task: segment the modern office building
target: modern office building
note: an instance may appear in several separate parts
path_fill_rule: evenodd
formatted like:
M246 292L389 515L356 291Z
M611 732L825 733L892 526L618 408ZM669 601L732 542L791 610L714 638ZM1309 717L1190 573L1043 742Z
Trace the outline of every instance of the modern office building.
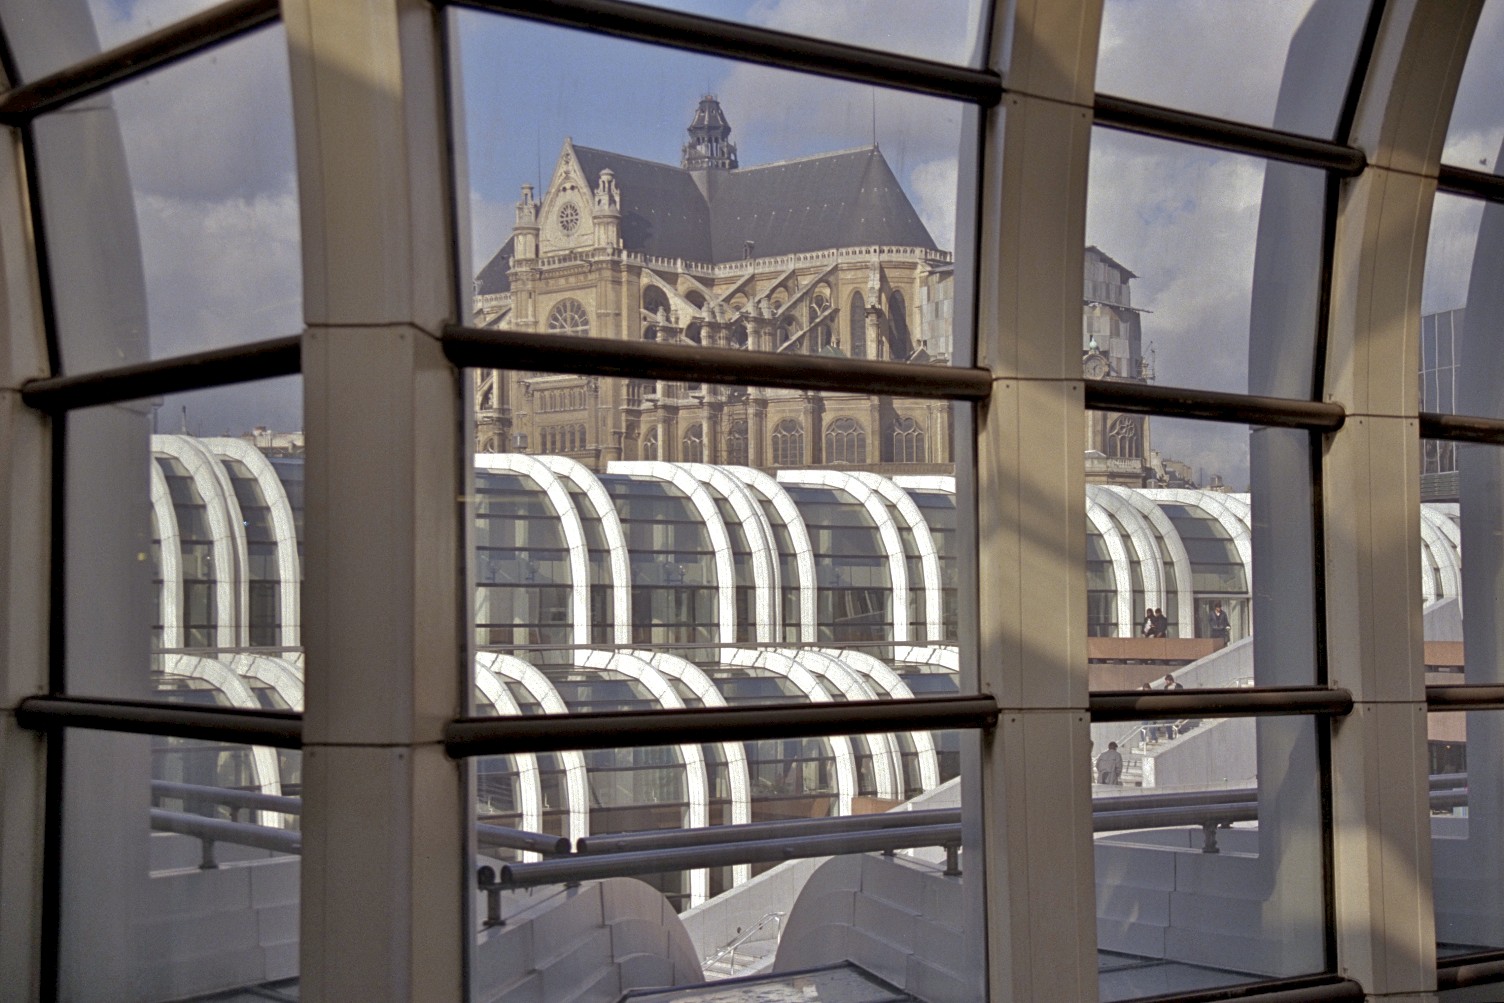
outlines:
M0 681L0 997L28 1000L676 1000L837 996L899 1003L986 1000L1492 1000L1504 984L1504 660L1495 584L1504 565L1501 341L1475 319L1504 316L1499 103L1491 67L1504 30L1497 4L1334 0L1272 5L1163 5L1114 0L903 5L831 17L829 4L728 5L725 19L615 0L235 0L215 6L0 2L7 157L0 161ZM612 311L523 329L474 326L473 235L497 245L516 198L514 159L571 134L617 150L681 126L677 94L716 93L736 117L738 156L787 165L866 145L875 106L887 170L954 231L948 361L716 350L703 341L595 338ZM908 471L656 460L476 452L477 370L944 405L953 470ZM1082 290L1090 245L1133 265L1133 310L1153 310L1153 383L1084 373ZM1247 492L1137 492L1087 480L1088 429L1100 415L1144 417L1159 450L1197 468L1220 457ZM1443 267L1466 295L1453 414L1420 400L1422 283ZM230 426L302 429L300 456L151 432L154 400ZM1426 441L1457 443L1457 499L1423 506L1419 481ZM703 171L732 174L730 140L707 109ZM1476 239L1445 232L1459 199L1483 206ZM1133 637L1158 600L1180 636ZM1247 614L1205 622L1202 597ZM574 204L594 213L601 171ZM614 835L628 810L651 831ZM1466 761L1436 742L1465 735Z

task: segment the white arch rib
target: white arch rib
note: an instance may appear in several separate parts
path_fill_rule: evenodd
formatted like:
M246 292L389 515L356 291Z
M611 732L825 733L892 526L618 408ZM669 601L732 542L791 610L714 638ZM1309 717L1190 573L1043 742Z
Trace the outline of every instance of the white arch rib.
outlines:
M1157 533L1168 555L1169 561L1175 572L1176 588L1176 621L1183 631L1189 628L1194 631L1195 613L1192 566L1183 542L1170 519L1156 503L1144 497L1141 490L1106 485L1104 489L1117 496L1142 515ZM1156 563L1163 562L1163 556L1158 556ZM1170 602L1167 594L1164 602Z
M600 521L607 546L613 602L613 641L618 644L630 643L632 626L630 560L625 533L611 497L594 473L576 461L556 455L543 455L535 458L558 476L573 483L583 491Z
M301 572L297 545L295 517L284 486L274 467L260 451L242 440L230 438L211 438L203 440L206 447L218 458L238 461L245 465L255 479L263 501L268 507L277 555L279 606L279 644L292 648L300 644L300 606Z
M748 467L730 466L721 468L748 486L755 496L772 507L784 524L794 550L793 556L799 577L800 640L806 644L817 640L817 580L812 547L806 526L796 504L774 477Z
M751 557L754 592L755 639L763 644L780 640L782 632L780 592L781 586L777 563L774 557L776 546L770 525L760 503L745 484L720 467L704 464L679 464L695 478L726 499L745 533Z
M848 701L880 699L879 693L862 674L856 672L837 658L817 649L797 649L784 652L815 674L830 681ZM863 735L872 758L878 797L885 800L900 800L903 788L900 750L895 736L885 732L874 732Z
M639 682L663 708L678 709L686 706L670 681L649 661L627 652L612 652L593 649L577 653L576 665L615 672ZM708 770L700 744L686 743L677 746L685 774L687 799L689 808L687 826L691 828L704 828L709 826L709 793ZM692 906L702 904L709 896L709 872L703 868L690 869L690 897Z
M854 477L874 490L897 511L911 531L919 556L924 580L926 637L935 640L943 635L943 592L939 556L932 534L922 512L911 496L892 480L867 471L852 471L848 476Z
M831 698L811 672L784 652L771 649L754 650L742 648L730 648L725 653L727 663L735 666L759 668L769 671L788 679L813 703L832 702ZM838 815L851 815L853 800L858 788L858 779L855 755L852 745L846 736L832 736L825 739L830 743L836 764Z
M1433 581L1428 580L1424 586L1428 600L1459 596L1461 591L1460 547L1456 524L1443 513L1423 504L1421 508L1421 527L1423 546L1429 550L1440 586L1439 595Z
M1126 536L1137 556L1144 585L1146 607L1161 608L1168 603L1159 550L1154 539L1154 535L1142 513L1109 486L1087 485L1087 497L1098 504L1112 516ZM1131 628L1126 636L1133 636L1138 632ZM1130 618L1129 628L1138 626Z
M650 478L671 484L688 498L704 524L712 546L717 576L719 639L722 643L735 643L736 637L734 554L726 527L714 502L706 488L687 471L674 464L663 461L614 461L608 464L607 473Z
M567 548L570 573L571 617L571 635L573 644L588 644L590 639L589 606L589 556L582 523L572 498L553 471L532 456L518 453L501 454L475 454L475 466L481 470L518 475L531 479L544 493L559 520Z
M481 653L476 656L477 664L489 668L504 680L514 681L522 685L543 710L544 714L568 714L569 710L565 702L546 676L535 667L514 656L495 653ZM564 767L566 795L568 799L568 823L566 837L574 841L589 835L589 801L586 765L583 754L578 749L557 753Z
M302 712L304 708L304 682L302 670L284 659L261 655L244 653L235 655L229 661L230 667L243 678L263 683L277 694L291 710Z
M822 653L842 662L849 668L865 677L870 686L882 696L893 700L914 699L914 694L892 666L870 654L853 649L819 649ZM925 791L931 789L939 784L939 764L932 736L929 731L906 732L916 752L921 786Z
M524 752L511 755L517 775L521 830L538 833L543 832L541 781L537 758L534 753ZM500 675L478 658L476 664L475 683L482 696L499 715L520 716L523 712ZM521 861L541 860L541 855L532 851L521 851Z
M261 710L261 705L246 683L228 666L213 658L180 654L169 654L165 656L164 671L169 675L204 680L224 695L231 706L243 709ZM249 746L255 788L262 794L281 795L280 771L275 749L268 746ZM257 812L258 824L270 827L284 827L283 816L280 812L261 810Z
M906 559L895 521L878 493L847 472L816 469L812 470L780 470L776 476L780 483L813 488L829 488L844 491L863 507L874 522L887 555L890 578L892 635L893 642L909 642L908 594L909 590Z
M206 518L209 524L214 565L214 589L216 613L215 645L221 648L231 648L245 645L247 632L246 619L238 615L239 610L245 608L247 591L243 571L247 562L243 520L227 474L209 451L194 438L178 435L152 435L152 451L178 459L189 474L205 506Z
M1214 518L1230 537L1245 571L1245 581L1251 595L1253 579L1251 548L1251 535L1249 525L1237 512L1224 501L1225 496L1218 493L1187 489L1143 489L1143 494L1150 499L1197 508ZM1246 512L1248 507L1245 503L1242 507Z
M726 702L718 687L700 667L677 655L665 652L633 651L634 655L647 661L666 677L682 682L705 707L725 707ZM751 821L751 785L745 748L742 743L734 741L718 742L727 767L728 782L730 789L731 824L743 824ZM751 864L733 864L732 882L737 885L751 878Z
M159 558L162 581L159 596L163 633L162 646L169 649L182 647L184 641L181 618L183 597L183 583L181 559L181 545L176 516L165 477L154 458L150 465L152 510L157 529Z
M1132 637L1136 626L1132 603L1132 579L1128 555L1119 532L1104 508L1088 494L1085 507L1088 520L1100 536L1112 562L1116 597L1117 637Z

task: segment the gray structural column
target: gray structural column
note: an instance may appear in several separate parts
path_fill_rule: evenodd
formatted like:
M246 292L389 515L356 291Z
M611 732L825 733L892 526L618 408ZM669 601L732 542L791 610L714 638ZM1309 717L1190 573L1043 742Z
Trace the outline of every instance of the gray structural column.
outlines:
M1091 1001L1097 999L1096 920L1088 775L1089 739L1085 588L1083 387L1080 366L1081 292L1088 157L1100 4L1021 0L1009 25L1002 6L993 29L991 65L1005 75L1010 87L1002 105L985 113L980 163L981 207L977 333L979 362L996 374L991 399L977 408L976 483L958 483L958 511L976 505L980 549L977 657L980 688L996 697L1003 711L995 731L983 740L980 814L984 828L988 1000Z
M1329 436L1323 468L1329 681L1354 693L1355 710L1332 728L1331 750L1338 971L1363 983L1372 1000L1434 1000L1435 952L1419 568L1420 536L1416 381L1422 270L1438 166L1452 101L1480 3L1436 4L1407 0L1388 5L1351 140L1367 152L1370 166L1363 176L1344 185L1337 216L1325 397L1343 404L1350 416L1341 430Z
M462 767L448 760L441 747L442 724L466 706L470 675L462 568L462 506L470 482L459 377L443 356L436 335L453 310L444 112L437 18L421 0L290 0L284 5L297 133L307 321L303 357L307 443L304 628L307 658L304 745L301 992L303 1000L451 1000L463 998L468 815Z

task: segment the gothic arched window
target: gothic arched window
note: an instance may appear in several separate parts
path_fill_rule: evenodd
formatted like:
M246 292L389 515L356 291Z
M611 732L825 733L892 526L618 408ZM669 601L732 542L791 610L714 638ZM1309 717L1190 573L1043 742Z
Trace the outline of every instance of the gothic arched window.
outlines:
M743 420L732 420L725 441L725 451L724 462L733 465L748 465L748 457L747 421Z
M866 463L866 439L865 430L859 422L849 417L833 420L827 427L824 443L826 462L861 464Z
M690 426L685 432L682 438L680 458L682 462L703 462L704 456L704 434L702 425L697 423Z
M658 426L653 426L644 437L642 447L642 456L643 460L656 461L659 457L659 433Z
M867 357L866 334L866 306L864 296L859 292L852 294L848 319L848 337L849 355L853 358L863 358Z
M548 333L575 336L588 336L590 332L588 315L583 305L577 299L569 298L561 301L552 308L547 323Z
M925 436L923 428L912 418L904 417L894 421L891 426L891 458L893 462L904 463L925 463Z
M804 430L802 424L794 419L784 419L775 426L771 436L772 456L773 466L796 466L804 464Z
M1108 431L1108 455L1113 458L1136 457L1140 455L1138 422L1130 416L1119 416L1112 421Z

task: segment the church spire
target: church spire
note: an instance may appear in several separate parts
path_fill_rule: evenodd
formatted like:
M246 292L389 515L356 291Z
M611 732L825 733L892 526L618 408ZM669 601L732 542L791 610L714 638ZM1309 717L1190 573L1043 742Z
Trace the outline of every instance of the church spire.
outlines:
M731 129L715 96L706 94L700 101L688 130L690 140L683 145L681 166L687 170L714 169L729 170L738 168L735 144L728 142Z

